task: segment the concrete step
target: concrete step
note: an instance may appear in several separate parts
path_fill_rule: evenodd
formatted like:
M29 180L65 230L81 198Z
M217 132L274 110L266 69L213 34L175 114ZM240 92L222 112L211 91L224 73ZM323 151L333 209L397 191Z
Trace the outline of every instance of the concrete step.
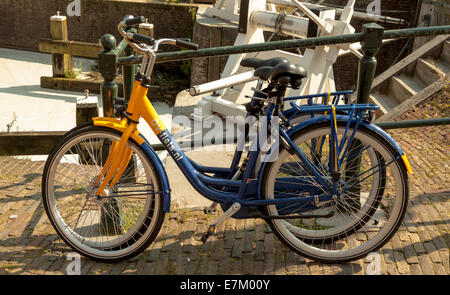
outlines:
M370 95L370 99L376 104L380 107L380 111L383 115L387 113L396 107L399 103L393 98L387 95L379 93L375 93ZM379 115L376 116L379 117Z
M450 63L446 61L442 60L434 60L434 66L438 68L441 72L443 76L448 75L450 72Z
M449 63L450 63L450 41L445 41L443 47L441 55L441 61L443 61Z
M427 59L419 58L416 65L415 72L415 76L418 80L420 82L425 85L429 85L437 80L442 78L446 73L444 68L446 64L445 62L441 62L433 59Z
M409 98L414 95L425 87L413 77L404 75L392 76L389 86L388 92L390 97L394 98L398 103L401 103Z

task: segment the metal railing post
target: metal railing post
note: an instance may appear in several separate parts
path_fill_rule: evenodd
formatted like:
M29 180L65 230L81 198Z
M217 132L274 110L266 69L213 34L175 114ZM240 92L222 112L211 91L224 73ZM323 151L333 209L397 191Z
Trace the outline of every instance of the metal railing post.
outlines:
M384 29L383 27L375 23L371 23L363 25L363 31L364 35L363 40L361 43L362 47L363 55L359 62L359 72L358 76L357 97L357 103L368 103L369 99L370 92L375 74L377 62L375 55L378 51L382 45Z
M136 65L125 65L122 67L123 79L123 93L125 101L128 102L130 98L134 82L134 77L136 73ZM135 53L132 47L128 46L124 49L124 57L130 57L135 56ZM136 28L128 27L124 29L126 30L124 31L135 34L137 32ZM129 15L128 15L123 18L124 20L133 16Z
M104 80L101 86L101 91L103 106L103 115L107 117L114 117L114 109L113 105L115 100L118 96L118 85L114 80L118 73L118 67L117 63L119 54L124 51L125 47L127 44L123 41L116 47L117 42L114 36L110 34L102 35L100 42L104 49L99 54L99 70ZM113 198L102 204L101 208L100 221L102 231L102 234L111 235L115 235L120 234L122 230L120 221L122 213L121 207L116 200ZM108 155L106 152L102 156L104 164Z
M363 55L359 62L357 96L357 104L365 104L369 102L369 96L375 74L377 63L375 56L382 44L384 30L383 26L373 23L363 25L363 41L361 42ZM350 195L348 200L346 200L347 205L355 211L359 210L361 206L360 197L361 188L358 181L354 179L359 177L362 158L362 143L357 139L352 142L349 153L350 154L354 155L354 158L348 159L345 168L345 174L344 178L348 184L349 181L355 184L350 187Z
M115 37L110 34L106 34L101 37L100 41L103 49L99 54L99 70L104 80L101 86L101 92L103 107L103 115L109 117L113 117L114 113L113 104L118 95L118 85L114 80L117 75L117 56L114 51L117 42Z

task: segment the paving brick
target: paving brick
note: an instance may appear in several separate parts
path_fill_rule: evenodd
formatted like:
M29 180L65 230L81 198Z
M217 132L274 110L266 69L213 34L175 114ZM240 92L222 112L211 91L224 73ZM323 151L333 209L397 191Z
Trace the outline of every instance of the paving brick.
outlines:
M114 264L99 263L83 259L82 272L95 275L102 274L304 274L364 274L369 264L362 259L345 264L327 265L299 256L285 246L276 238L267 224L261 219L241 220L229 219L217 228L217 233L203 245L199 240L208 223L219 215L215 213L207 219L201 211L191 211L187 220L169 219L172 214L167 214L164 225L157 238L144 253L128 261ZM449 257L448 213L450 209L448 180L445 176L450 174L449 145L441 144L448 141L449 127L441 126L436 128L395 130L390 132L410 158L415 173L410 176L410 202L401 228L387 244L380 250L383 274L450 274ZM72 250L57 237L47 218L42 205L39 185L44 162L23 161L8 157L0 157L0 241L0 274L10 273L19 274L65 274L68 263L64 256ZM367 232L350 241L355 244L373 238L374 232ZM420 106L415 113L410 115L421 119ZM18 219L9 219L12 214L18 215ZM3 172L8 173L9 179L4 178Z
M412 245L417 253L422 253L426 252L425 247L424 249L423 243L420 238L418 234L414 233L410 233L410 238Z
M242 257L243 243L244 243L243 239L236 239L234 242L232 250L232 257L234 258L238 258Z
M396 264L387 264L387 274L390 275L398 275L399 273L397 269Z
M424 247L430 258L433 262L440 262L442 261L440 256L436 248L432 242L425 242L424 245Z
M241 250L245 253L253 252L251 251L254 249L254 245L255 235L256 235L255 231L246 231L244 239L243 250Z
M395 250L393 252L394 259L396 263L398 271L401 274L406 274L409 272L409 268L404 256L402 252Z
M403 242L403 253L405 257L408 264L417 264L418 262L417 254L414 250L414 248L411 244L410 242Z
M436 275L448 275L448 274L443 265L444 264L439 263L435 263L434 265L433 263L433 268Z
M413 275L422 275L423 273L419 265L417 264L412 264L410 265L409 266L410 270L410 274Z
M450 268L449 264L450 264L449 250L448 249L444 251L439 251L439 253L442 259L442 263L444 267L444 268L449 275L450 273Z
M264 253L264 274L274 275L274 254L271 252L266 252L268 253Z
M418 256L419 264L422 270L423 274L427 275L431 275L435 274L434 270L433 269L433 264L429 257L427 255L423 255L423 254Z
M264 274L264 262L261 260L257 261L254 261L253 264L252 270L254 275L260 275Z
M264 242L264 252L273 252L274 250L274 236L271 232L270 234L266 234Z
M255 252L255 260L258 261L263 261L264 259L264 243L263 241L259 241L256 243Z
M218 266L219 262L217 261L210 260L208 263L208 274L211 275L216 275L218 270Z

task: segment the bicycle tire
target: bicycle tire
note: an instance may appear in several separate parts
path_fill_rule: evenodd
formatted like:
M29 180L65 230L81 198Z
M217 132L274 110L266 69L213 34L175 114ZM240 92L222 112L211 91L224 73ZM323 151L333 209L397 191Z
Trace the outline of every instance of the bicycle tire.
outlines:
M309 233L304 225L301 219L301 225L295 226L283 219L273 219L267 218L266 221L272 229L276 236L290 249L306 257L326 263L334 263L351 261L363 257L369 253L378 250L390 239L400 225L406 210L409 190L406 169L397 152L388 141L379 134L361 125L356 133L356 138L362 139L366 145L371 144L369 148L374 148L383 161L391 164L379 170L377 180L372 180L372 185L366 201L372 201L366 207L366 212L361 213L357 212L361 218L343 226L342 230L330 230L330 234L326 236L327 229L320 229L321 224L312 226L315 235L321 238L312 238L313 232ZM372 233L365 232L361 233L368 225L368 220L375 220L374 216L384 205L385 200L382 198L390 194L393 188L396 192L395 209L389 219L384 221L384 228L380 229L379 236L374 237ZM266 199L276 198L275 194L276 174L281 166L281 162L286 158L288 153L284 148L280 148L279 157L275 162L268 163L263 172L261 196ZM330 127L329 122L311 125L301 129L290 137L298 144L306 142L312 138L329 134ZM346 250L338 250L334 244L347 245L344 240L354 240L354 236L359 234L367 235L365 243ZM282 210L273 205L263 207L267 216L283 216L277 212ZM347 122L338 122L339 134L342 134ZM397 186L387 188L387 181L390 185L392 180ZM380 165L380 158L373 160L375 165ZM313 222L323 219L317 218ZM316 248L319 243L321 249ZM305 227L305 229L299 230L300 227ZM392 175L394 180L389 179ZM317 233L322 231L321 235Z
M117 196L99 200L89 193L95 190L90 182L87 186L83 177L88 177L90 172L99 170L99 165L103 150L98 150L99 144L93 138L104 138L101 147L108 141L120 140L122 133L113 129L95 126L91 122L73 129L60 139L50 153L45 165L42 178L42 197L45 210L53 227L61 239L75 251L92 260L101 262L112 263L129 259L143 252L156 237L160 230L164 220L163 197L159 192L162 186L161 181L153 163L140 145L130 138L126 144L132 151L133 167L143 167L127 170L118 181L113 193ZM89 141L99 152L97 155L88 153L83 163L83 153L77 147L78 156L71 153L70 157L79 159L73 162L68 162L68 151L72 152L72 148ZM61 172L69 169L71 166L78 167L81 174L74 176L74 183L71 190L64 192L61 187L71 182L65 179L70 177L68 173L56 178ZM84 195L84 204L78 215L74 228L69 227L74 223L72 215L77 213L67 213L63 207L65 200L74 199L73 204L67 203L75 208L79 207ZM141 188L145 188L144 197L135 194ZM131 179L137 179L134 183L129 180L125 180L125 176ZM144 184L137 181L142 179L147 180ZM88 164L88 159L96 164ZM91 216L89 224L86 216ZM79 185L78 191L73 188ZM91 229L83 232L83 228ZM125 198L127 194L132 195ZM59 184L55 179L60 180ZM83 193L78 192L84 189ZM63 197L63 193L68 195Z

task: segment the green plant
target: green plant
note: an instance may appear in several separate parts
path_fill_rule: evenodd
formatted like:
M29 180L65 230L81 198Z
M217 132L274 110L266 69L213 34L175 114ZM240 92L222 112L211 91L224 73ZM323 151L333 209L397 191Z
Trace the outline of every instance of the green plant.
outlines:
M77 67L76 63L74 67L73 65L70 70L65 73L65 78L74 79L76 79L78 75L82 72L83 64L81 60L78 65Z
M183 60L179 67L181 72L188 78L190 78L191 70L191 65L192 61L190 60Z
M191 68L192 60L188 59L190 60L182 60L182 62L179 66L180 71L188 78L190 78L191 72ZM190 40L192 40L192 33L189 33L187 37ZM184 50L188 50L186 49L181 49Z

